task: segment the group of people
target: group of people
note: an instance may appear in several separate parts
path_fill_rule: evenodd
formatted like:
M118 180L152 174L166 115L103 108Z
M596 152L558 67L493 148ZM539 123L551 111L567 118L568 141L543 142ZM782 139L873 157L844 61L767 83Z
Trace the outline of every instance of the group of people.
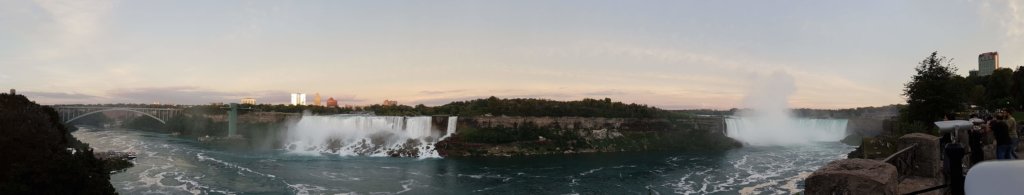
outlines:
M994 142L995 143L996 159L1017 159L1019 158L1016 152L1022 129L1024 125L1019 125L1016 119L1011 115L1012 111L1004 109L998 110L992 114L972 114L970 121L975 124L972 129L968 131L968 145L970 148L970 158L973 165L984 160L984 147Z

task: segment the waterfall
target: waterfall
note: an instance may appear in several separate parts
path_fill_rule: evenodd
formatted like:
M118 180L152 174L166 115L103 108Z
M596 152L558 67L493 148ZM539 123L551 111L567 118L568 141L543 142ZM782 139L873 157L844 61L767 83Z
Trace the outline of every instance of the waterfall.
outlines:
M750 145L784 145L803 144L815 142L834 142L843 139L847 134L847 119L820 119L798 118L788 118L782 119L776 118L736 117L725 118L726 126L726 132L728 136Z
M446 130L446 134L440 139L442 140L452 135L456 132L457 124L458 123L452 121L457 121L458 116L450 116L448 119L447 127Z
M400 116L339 115L330 116L304 116L296 123L288 128L285 149L291 153L319 155L324 154L333 154L345 156L391 156L414 157L440 157L434 149L434 144L438 141L448 137L455 132L457 117L448 117L447 125L435 128L432 122L432 117L427 116L404 117Z

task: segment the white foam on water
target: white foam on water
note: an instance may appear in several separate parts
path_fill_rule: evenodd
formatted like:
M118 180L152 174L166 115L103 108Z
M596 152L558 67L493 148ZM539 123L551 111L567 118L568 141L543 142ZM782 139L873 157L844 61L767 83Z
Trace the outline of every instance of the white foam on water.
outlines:
M228 168L237 169L237 174L244 176L246 172L252 174L269 178L276 178L276 176L274 175L262 173L252 170L246 167L241 166L214 158L203 155L205 153L197 153L196 155L199 162L210 161L221 165Z
M584 176L604 169L602 166L601 168L597 168L589 170L585 172L579 173L580 176Z
M667 170L650 170L654 174L668 176L662 186L669 188L676 194L707 194L728 193L751 194L790 194L799 192L803 190L799 185L808 175L822 165L839 157L836 152L852 151L852 147L846 146L839 143L820 143L811 145L748 147L735 150L723 157L731 160L719 163L714 159L667 158L665 163L672 165ZM714 164L704 164L710 161Z
M413 189L412 186L412 185L416 183L415 180L409 179L411 180L405 180L400 182L403 189L403 190L397 192L394 194L399 194L411 191Z
M467 177L475 179L480 179L484 178L485 175L483 174L472 175L464 174L457 174L457 176L462 177Z
M792 194L796 194L802 191L802 189L799 189L798 183L804 180L814 172L807 171L805 171L787 179L788 181L784 184L782 188L787 190Z
M287 186L293 190L296 194L300 195L319 194L321 194L317 192L327 191L327 188L320 186L308 184L288 184L286 183Z
M343 115L321 116L312 116L306 115L295 124L289 128L285 150L295 154L311 155L334 154L342 156L376 156L381 157L394 155L423 158L439 158L440 156L434 148L435 143L455 133L457 117L449 117L448 123L444 128L444 132L434 132L432 125L432 117L426 116L407 117L397 116Z
M340 173L324 171L319 174L333 181L359 181L363 179L357 177L353 177L344 173Z

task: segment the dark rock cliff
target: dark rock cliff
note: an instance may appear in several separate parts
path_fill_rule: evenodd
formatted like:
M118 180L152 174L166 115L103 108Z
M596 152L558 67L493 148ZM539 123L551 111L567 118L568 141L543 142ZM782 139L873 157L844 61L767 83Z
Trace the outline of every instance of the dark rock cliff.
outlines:
M487 117L461 117L458 122L457 133L452 137L440 142L436 146L441 156L507 156L607 152L673 150L718 150L739 147L739 143L724 135L724 122L722 118L714 117L702 117L667 119L663 118L644 119L632 118L570 117L529 117L489 116Z
M0 194L115 194L114 188L109 182L109 170L104 169L102 161L94 157L92 150L85 144L72 137L66 127L58 120L57 113L52 109L32 102L20 95L0 94L0 154Z

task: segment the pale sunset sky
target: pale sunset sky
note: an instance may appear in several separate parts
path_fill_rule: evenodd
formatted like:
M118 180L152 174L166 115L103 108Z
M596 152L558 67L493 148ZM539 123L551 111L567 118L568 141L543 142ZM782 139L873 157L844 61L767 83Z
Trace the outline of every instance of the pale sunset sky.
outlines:
M845 108L903 103L902 88L914 73L914 66L934 50L952 59L962 75L977 67L977 54L998 50L1003 68L1024 65L1024 0L792 1L531 1L340 1L332 0L314 1L68 0L0 0L0 88L14 88L41 104L94 103L132 103L203 104L214 102L235 102L244 97L255 97L259 103L287 103L291 92L316 93L353 105L374 104L390 98L407 105L422 104L432 105L491 96L568 100L609 97L613 100L676 109L741 107L749 91L773 87L759 84L761 78L777 73L791 77L795 90L788 100L791 107L820 108Z

